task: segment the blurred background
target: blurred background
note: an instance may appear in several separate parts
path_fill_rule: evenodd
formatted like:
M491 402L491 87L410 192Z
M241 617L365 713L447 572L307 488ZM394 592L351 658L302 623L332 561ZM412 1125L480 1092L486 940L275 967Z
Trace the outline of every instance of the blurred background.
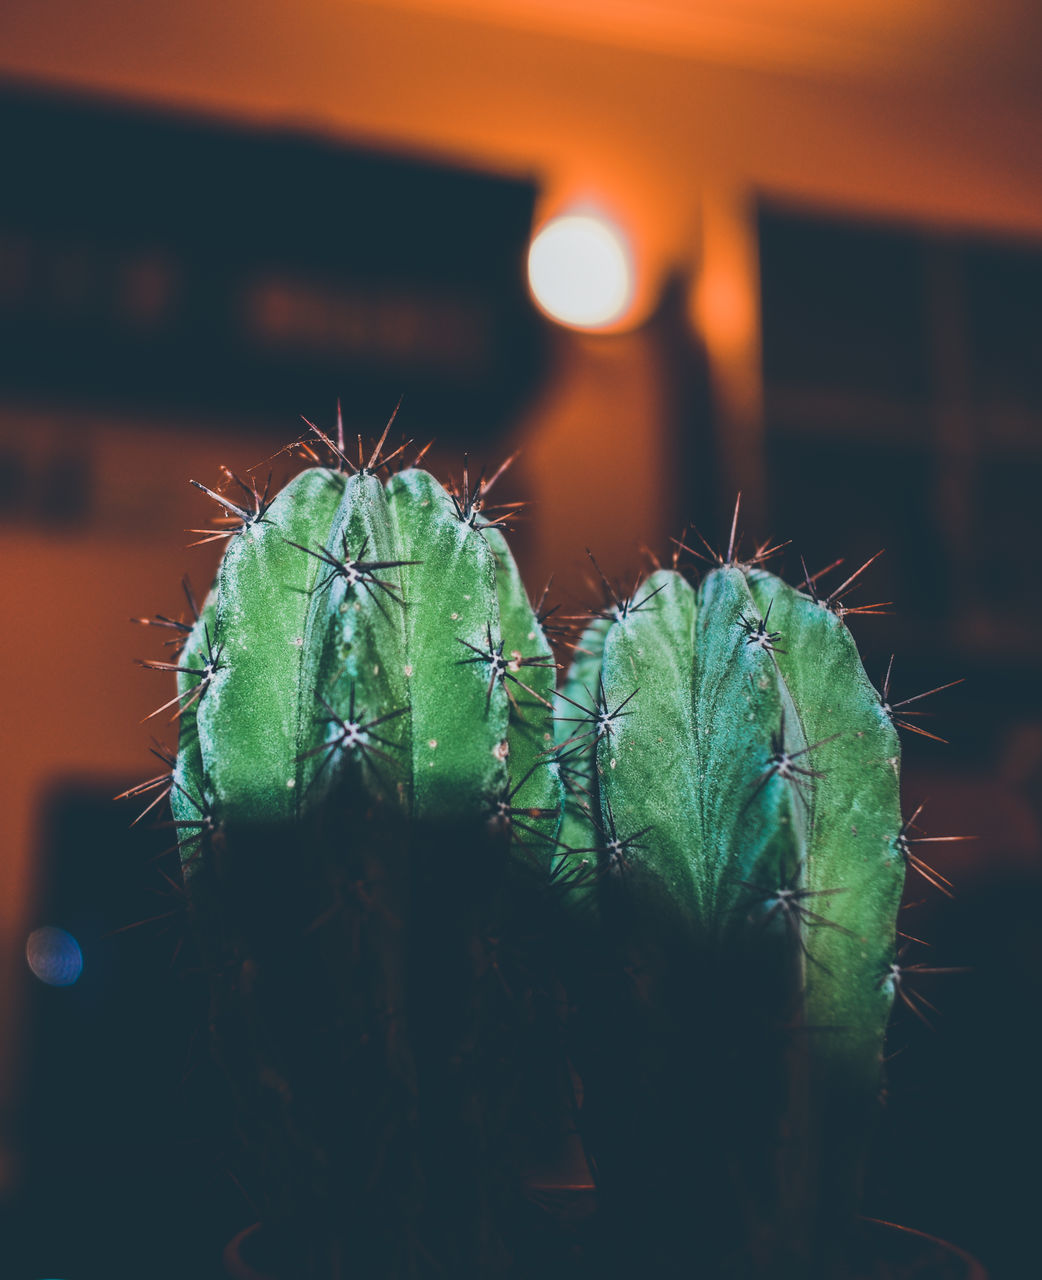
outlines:
M916 723L950 745L906 733L905 809L927 834L978 838L920 847L954 886L954 900L912 875L903 930L920 940L907 961L971 970L920 982L937 1011L931 1029L899 1010L885 1117L868 1190L871 1213L937 1233L978 1253L996 1277L1026 1275L1039 1180L1026 1175L1042 1139L1034 1048L1042 993L1042 727L1036 557L1042 472L1042 8L1022 0L321 0L138 4L130 0L7 0L0 10L0 556L4 587L0 890L0 1235L5 1277L217 1276L219 1246L254 1215L194 1113L206 1086L205 1001L192 967L179 962L177 904L156 872L171 832L127 830L133 812L110 798L149 773L149 731L171 734L165 718L138 723L173 690L133 659L162 656L161 639L128 619L184 612L181 574L206 589L216 549L185 549L212 511L189 477L214 486L222 464L264 480L305 416L330 429L340 396L347 430L375 435L404 395L395 430L435 447L443 475L521 455L499 487L531 504L514 540L532 593L552 574L562 614L594 604L586 546L608 573L629 579L690 522L719 541L739 489L749 537L793 538L783 557L790 576L844 559L847 572L884 547L853 603L894 602L894 613L850 620L876 681L892 655L895 701L965 677L966 682L912 708L937 713Z

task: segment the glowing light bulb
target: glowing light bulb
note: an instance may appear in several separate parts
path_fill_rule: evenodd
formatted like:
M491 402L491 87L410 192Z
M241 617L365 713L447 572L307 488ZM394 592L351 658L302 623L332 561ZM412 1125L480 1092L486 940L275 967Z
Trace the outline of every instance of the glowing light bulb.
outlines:
M82 950L75 938L65 930L54 926L45 926L35 930L29 935L26 945L26 956L29 967L38 979L48 985L61 987L73 985L80 976L83 966Z
M537 303L548 316L562 324L585 329L597 329L616 324L625 317L633 301L634 277L632 258L627 242L620 231L602 218L584 214L570 214L551 219L534 237L529 250L528 273L530 288Z

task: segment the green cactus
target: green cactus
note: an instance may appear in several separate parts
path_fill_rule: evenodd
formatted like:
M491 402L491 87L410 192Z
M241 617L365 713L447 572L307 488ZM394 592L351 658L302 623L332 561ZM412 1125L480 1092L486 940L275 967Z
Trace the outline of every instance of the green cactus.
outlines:
M340 444L318 433L332 454L331 466L305 469L272 499L236 478L243 500L205 489L228 514L227 546L212 590L184 642L177 669L179 744L170 793L191 909L216 977L213 1018L220 1060L237 1084L239 1128L248 1137L260 1199L301 1267L301 1226L308 1225L307 1274L332 1274L334 1253L350 1239L352 1275L410 1276L427 1254L454 1274L497 1274L502 1216L522 1162L535 1157L547 1099L560 1098L564 1067L544 983L518 947L522 904L530 904L553 858L563 790L551 752L556 664L497 522L485 512L489 482L451 494L425 471L411 469L380 479L382 439L368 462L353 467ZM307 1096L325 1099L322 1115L309 1113Z
M866 676L840 610L792 588L753 561L738 563L731 546L695 589L675 570L657 571L627 600L618 598L585 636L560 700L558 737L566 775L580 778L579 803L571 801L564 829L575 843L598 849L601 954L578 980L586 1010L576 1049L587 1095L586 1135L608 1224L623 1222L618 1247L634 1243L668 1275L684 1272L687 1233L696 1230L701 1261L742 1275L832 1268L856 1201L858 1173L881 1082L883 1040L893 997L896 918L904 877L899 800L899 742L889 714Z
M346 1249L353 1274L396 1280L435 1268L456 1276L500 1276L525 1250L517 1171L549 1155L567 1126L573 1068L583 1081L582 1133L598 1187L602 1244L587 1249L593 1271L610 1259L660 1275L729 1275L841 1274L881 1081L884 1036L900 973L895 957L896 917L907 865L940 882L912 851L899 808L899 748L887 677L882 696L869 683L844 618L843 587L822 600L810 577L798 591L764 569L769 550L741 562L732 541L695 588L677 569L658 570L626 597L603 578L608 600L576 642L571 669L556 691L554 654L487 499L491 481L450 491L415 467L381 478L384 435L367 463L314 429L331 463L303 471L273 498L234 478L242 501L206 489L226 513L228 546L210 591L175 663L150 664L178 673L179 746L169 790L191 909L215 974L213 1020L265 1212L302 1276L335 1277Z
M215 822L283 822L310 813L346 769L355 769L372 796L419 820L494 812L508 794L524 809L537 802L555 815L541 835L554 837L561 798L556 765L545 753L552 742L553 655L526 595L504 536L481 515L481 495L462 507L424 470L403 470L383 485L371 465L350 474L321 467L302 472L273 499L242 508L210 597L185 644L179 675L182 793L206 797Z

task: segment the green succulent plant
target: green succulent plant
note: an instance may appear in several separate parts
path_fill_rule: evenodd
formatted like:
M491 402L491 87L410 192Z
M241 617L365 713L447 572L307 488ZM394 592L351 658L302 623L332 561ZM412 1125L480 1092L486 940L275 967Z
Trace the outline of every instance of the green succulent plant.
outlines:
M559 698L559 757L571 790L563 829L574 846L597 851L596 964L577 964L587 1014L576 1049L586 1093L587 1139L608 1224L625 1223L617 1245L633 1244L671 1275L684 1271L685 1235L697 1219L701 1259L738 1272L835 1265L857 1197L860 1168L881 1085L884 1036L894 996L896 922L908 854L898 801L900 748L892 716L864 672L839 599L793 588L763 568L764 553L739 561L733 544L694 588L677 570L658 570L627 597L611 589L608 608L587 629Z
M385 434L367 461L351 462L342 444L318 432L332 462L302 471L273 497L232 476L236 497L206 489L222 508L226 548L214 583L174 663L151 664L177 671L179 744L169 790L190 909L214 976L214 1043L233 1088L257 1197L302 1274L326 1276L350 1240L352 1275L412 1275L428 1257L453 1274L498 1274L505 1249L499 1224L523 1163L534 1158L548 1110L558 1111L566 1082L547 990L518 943L531 922L560 821L562 786L552 751L555 660L487 498L495 476L449 493L427 472L412 467L383 478Z
M180 657L154 666L177 673L178 752L167 781L191 912L215 977L212 1023L262 1205L292 1275L388 1277L549 1274L547 1256L533 1254L521 1170L553 1156L577 1109L600 1199L597 1235L554 1274L598 1273L611 1260L669 1275L841 1275L881 1083L884 1038L900 975L895 922L907 865L945 886L913 852L899 804L898 707L871 686L844 618L847 583L823 597L809 574L797 590L764 569L771 548L742 561L732 538L695 587L677 568L656 570L628 596L613 587L579 639L559 691L553 650L521 580L488 494L500 473L447 490L416 466L391 474L382 438L366 461L313 427L330 463L303 471L273 497L234 477L218 493L228 545L211 591L190 625L177 624Z

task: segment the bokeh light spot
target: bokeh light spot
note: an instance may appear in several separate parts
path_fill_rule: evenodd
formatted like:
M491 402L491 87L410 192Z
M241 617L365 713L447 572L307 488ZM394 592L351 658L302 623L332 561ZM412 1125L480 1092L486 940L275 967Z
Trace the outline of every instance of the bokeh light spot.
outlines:
M37 978L47 985L61 987L73 985L81 975L83 964L82 951L76 939L65 930L55 926L44 926L33 931L29 936L26 946L26 956L29 967Z
M553 319L563 324L580 328L600 328L616 324L624 318L634 299L634 273L630 249L622 232L602 218L585 214L571 214L555 218L546 223L533 239L528 256L528 274L531 291L540 308Z

